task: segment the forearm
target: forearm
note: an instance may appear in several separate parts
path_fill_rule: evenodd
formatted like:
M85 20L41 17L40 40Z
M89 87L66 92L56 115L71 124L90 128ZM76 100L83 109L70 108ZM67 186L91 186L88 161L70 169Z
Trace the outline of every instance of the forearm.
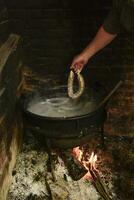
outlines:
M116 34L111 34L105 31L103 27L101 27L97 33L95 37L83 51L83 53L87 55L89 59L94 55L100 50L102 49L110 43L111 43L113 39L118 35Z

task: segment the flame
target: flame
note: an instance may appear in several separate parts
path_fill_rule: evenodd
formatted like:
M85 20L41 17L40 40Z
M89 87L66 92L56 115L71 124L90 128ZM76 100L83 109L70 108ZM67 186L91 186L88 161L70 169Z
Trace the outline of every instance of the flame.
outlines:
M86 153L85 154L83 148L81 151L80 147L77 147L73 149L73 154L76 158L76 159L80 161L84 167L88 170L87 174L82 178L87 179L92 179L92 177L90 173L91 170L99 171L97 169L97 163L96 165L97 160L97 156L94 152L90 153L92 154L90 155Z
M98 156L93 153L95 152L92 152L90 157L89 162L91 165L91 171L93 169L97 170L96 167L97 157Z

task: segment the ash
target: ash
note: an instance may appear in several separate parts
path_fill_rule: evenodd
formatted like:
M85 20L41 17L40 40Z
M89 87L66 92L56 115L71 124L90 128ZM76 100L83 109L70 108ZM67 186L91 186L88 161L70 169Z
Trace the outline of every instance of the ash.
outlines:
M12 174L13 177L7 200L104 200L96 190L91 180L87 180L81 179L77 181L73 181L69 174L68 169L56 151L54 154L53 165L54 167L55 181L53 181L53 177L50 169L48 163L49 157L47 152L44 146L40 144L40 142L35 139L32 133L28 133L24 140L22 151L19 155L16 166ZM114 164L112 154L113 149L116 146L111 145L111 139L107 141L108 148L103 151L96 140L91 142L91 144L97 144L96 148L97 150L97 154L99 159L98 166L102 180L107 189L109 195L112 200L130 200L132 199L123 199L121 195L120 196L121 189L119 189L120 185L118 185L119 181L123 174L119 176L117 172L112 169ZM90 148L90 152L93 148L93 145L86 145L86 148Z
M22 151L19 155L17 160L16 167L12 173L13 178L12 180L12 184L9 192L8 199L9 200L16 200L43 199L49 199L47 198L48 196L47 191L44 179L46 170L46 164L48 156L46 152L41 149L37 148L37 143L31 136L26 139L30 140L28 144L25 140Z

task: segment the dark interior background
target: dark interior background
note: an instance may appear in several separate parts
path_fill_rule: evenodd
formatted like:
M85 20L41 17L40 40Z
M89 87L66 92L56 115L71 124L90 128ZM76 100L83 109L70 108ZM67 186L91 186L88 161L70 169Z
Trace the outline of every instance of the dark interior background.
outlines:
M24 58L24 63L29 66L33 69L37 71L42 71L48 73L61 73L66 72L74 56L79 53L94 36L100 26L103 22L112 5L112 0L94 0L96 1L86 0L83 1L79 0L37 0L5 0L9 15L12 32L18 33L23 36ZM132 33L128 38L128 34L122 32L115 41L111 45L104 49L100 52L93 58L91 60L89 64L89 68L92 68L92 66L98 66L104 68L109 65L113 65L116 69L120 66L122 68L124 63L132 63L134 60L133 56L134 50L134 45L131 41Z

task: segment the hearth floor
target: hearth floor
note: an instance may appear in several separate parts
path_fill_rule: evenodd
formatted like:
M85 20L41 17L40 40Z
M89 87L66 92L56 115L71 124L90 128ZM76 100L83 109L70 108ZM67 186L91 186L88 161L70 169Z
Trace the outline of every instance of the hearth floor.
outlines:
M61 158L57 155L54 159L54 164L56 180L55 183L52 179L52 175L48 168L48 155L45 149L34 137L31 133L27 133L24 139L22 151L20 153L18 157L16 166L12 174L13 178L12 180L12 184L9 191L7 200L73 200L104 200L96 190L91 180L84 180L83 178L78 181L73 181L68 172L67 168ZM133 150L132 147L133 140L123 137L109 136L109 138L105 138L105 147L102 148L101 142L99 138L91 139L85 147L89 149L89 153L94 150L98 157L97 167L99 171L100 176L112 200L134 200L134 190L133 164L134 166L132 155Z

